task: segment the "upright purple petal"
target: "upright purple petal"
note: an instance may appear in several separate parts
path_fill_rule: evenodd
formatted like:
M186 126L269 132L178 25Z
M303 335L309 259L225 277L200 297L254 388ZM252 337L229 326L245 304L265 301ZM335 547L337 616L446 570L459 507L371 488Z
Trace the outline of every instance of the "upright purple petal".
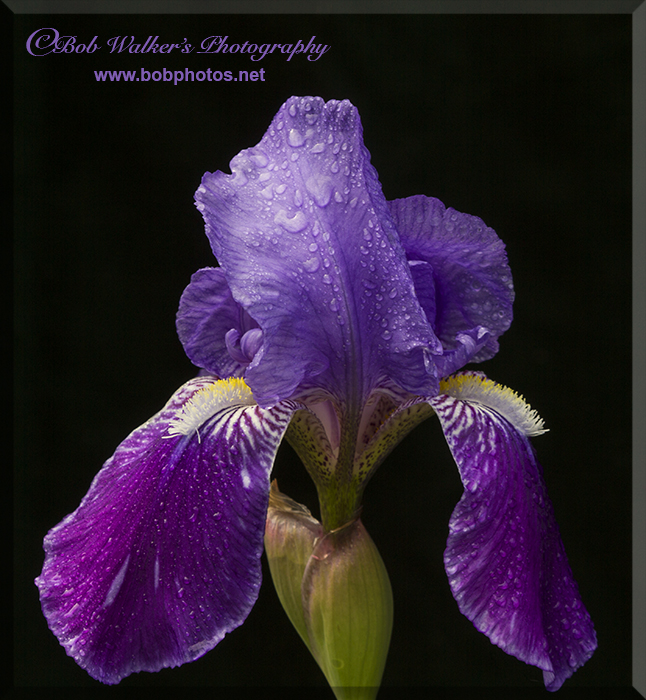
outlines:
M207 234L236 301L254 318L263 332L263 342L244 375L260 405L269 405L307 386L323 387L342 400L361 405L374 387L387 378L413 393L435 393L438 379L429 355L442 350L416 298L410 270L363 139L358 111L348 101L324 103L321 98L291 98L282 106L259 145L243 151L231 161L232 175L206 173L196 194L197 205L205 218Z
M407 257L411 262L416 289L423 307L436 333L447 351L455 350L460 342L459 336L483 326L489 333L487 341L483 347L476 348L473 355L464 361L480 361L491 358L498 350L497 338L509 328L512 319L513 285L504 245L493 230L477 217L447 209L439 200L420 195L389 202L390 210L398 230ZM463 365L457 365L449 371L454 371Z
M436 411L466 490L450 518L448 543L444 558L451 589L461 611L476 627L506 652L542 669L547 690L555 690L590 658L596 647L596 636L591 619L582 602L567 559L539 465L526 435L541 431L537 418L513 392L471 372L451 378L441 386L444 393L428 401Z
M128 436L98 474L78 509L50 531L45 539L46 561L37 582L47 623L69 654L96 679L112 685L136 671L155 671L200 658L246 618L257 597L261 579L261 559L271 466L294 407L286 404L267 410L254 405L249 389L239 380L220 382L204 376L185 383L158 415Z
M223 271L218 268L205 268L194 273L188 286L182 294L176 320L178 335L188 357L196 365L220 377L240 376L251 360L239 355L233 354L228 350L226 339L228 333L233 332L239 339L258 326L233 298Z

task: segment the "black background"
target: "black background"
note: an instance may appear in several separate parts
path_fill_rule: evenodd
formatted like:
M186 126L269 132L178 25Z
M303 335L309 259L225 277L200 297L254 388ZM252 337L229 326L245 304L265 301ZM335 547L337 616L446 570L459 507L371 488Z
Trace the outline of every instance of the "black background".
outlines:
M563 689L630 686L631 630L631 373L631 15L333 15L55 16L15 16L16 301L15 630L15 687L100 686L69 658L45 625L33 580L42 568L42 536L78 504L104 460L132 429L158 410L177 387L195 374L175 335L174 316L180 295L194 270L214 263L192 196L204 171L225 170L234 154L257 143L285 98L301 94L351 100L361 112L365 141L388 199L423 193L440 198L446 205L481 217L505 240L516 287L515 318L497 356L479 369L523 394L545 420L551 432L534 439L574 574L597 629L600 649ZM415 431L382 466L365 493L364 520L389 569L395 597L395 627L382 695L394 686L499 686L544 694L541 672L503 654L461 616L450 594L442 559L450 514L463 490L439 426L431 419ZM323 686L324 679L290 625L266 576L259 600L245 624L200 660L177 669L128 677L120 686ZM209 35L228 35L230 42L283 43L315 39L332 47L317 63L274 54L255 64L246 55L109 55L106 39L116 35L160 36L160 44L187 40L195 46ZM143 69L265 70L265 82L96 83L93 70ZM85 44L96 34L103 49L92 55L28 56L24 41L39 27L53 27ZM286 444L274 470L283 491L314 508L314 491Z

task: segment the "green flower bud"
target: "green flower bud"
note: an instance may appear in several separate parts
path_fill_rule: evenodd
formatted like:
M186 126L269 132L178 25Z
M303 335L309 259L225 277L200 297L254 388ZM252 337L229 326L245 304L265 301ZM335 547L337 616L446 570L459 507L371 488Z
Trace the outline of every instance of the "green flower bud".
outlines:
M265 535L265 548L273 580L280 600L292 623L314 656L339 700L375 698L380 685L390 642L393 616L392 593L388 576L378 551L360 520L356 519L328 534L307 509L278 491L277 484L272 482Z
M357 519L338 529L327 534L316 543L303 577L302 594L305 624L309 634L312 652L339 700L375 698L380 685L391 637L393 614L392 592L387 572L377 549L361 521Z

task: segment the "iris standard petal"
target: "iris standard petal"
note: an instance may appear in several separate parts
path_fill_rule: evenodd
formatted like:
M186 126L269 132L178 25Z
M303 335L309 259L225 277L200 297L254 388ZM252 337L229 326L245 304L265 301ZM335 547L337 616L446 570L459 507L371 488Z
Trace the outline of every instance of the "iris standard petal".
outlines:
M488 342L466 361L481 361L492 357L498 350L497 338L509 328L512 319L513 285L504 245L493 230L477 217L448 209L437 199L420 195L388 202L407 257L413 265L416 290L420 289L420 301L436 333L447 351L455 350L459 344L458 335L484 327L489 331ZM430 299L428 290L434 290L435 300ZM428 264L415 266L415 260ZM432 281L424 278L432 275Z
M368 153L363 144L361 123L356 108L347 101L324 103L321 98L303 97L289 99L281 108L259 145L242 152L231 161L232 175L206 173L196 194L197 205L205 218L207 235L235 298L257 322L263 333L263 344L244 376L261 406L292 396L300 386L320 386L345 401L350 393L359 406L382 379L389 378L408 391L433 394L437 389L437 379L428 355L442 350L415 296L410 270Z
M190 283L182 294L176 320L176 325L179 338L189 359L196 365L220 377L240 376L251 360L230 351L226 343L227 333L236 333L238 340L257 325L233 298L223 271L218 268L204 268L193 274Z
M461 368L469 362L475 361L479 352L485 347L491 336L489 329L479 326L464 332L459 332L456 337L457 345L454 349L448 350L441 356L433 358L438 371L438 376L442 377L446 377Z
M215 646L229 632L244 621L257 597L261 579L261 557L269 488L269 474L279 444L294 409L288 404L265 410L255 405L250 391L239 378L223 381L204 376L190 381L175 394L163 410L127 438L99 472L78 509L50 531L45 540L46 559L41 576L36 579L48 624L68 653L96 679L112 685L135 671L155 671L196 659Z
M542 432L542 422L516 394L475 373L462 373L442 383L440 395L428 400L438 416L447 441L458 467L465 491L450 520L448 541L444 559L451 589L461 611L476 627L506 652L543 670L547 690L557 690L567 678L590 658L596 647L596 636L590 617L583 604L569 566L539 465L527 436Z

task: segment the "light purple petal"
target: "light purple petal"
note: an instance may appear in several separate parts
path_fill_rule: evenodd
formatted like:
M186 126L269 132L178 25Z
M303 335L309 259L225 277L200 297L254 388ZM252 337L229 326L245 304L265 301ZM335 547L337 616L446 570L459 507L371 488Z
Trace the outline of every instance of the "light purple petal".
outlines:
M363 140L358 112L348 101L324 103L321 98L290 98L281 108L259 145L242 152L231 161L232 175L206 173L196 194L197 205L205 218L207 235L235 298L258 323L263 333L263 343L244 376L261 406L292 396L301 387L322 386L342 401L361 404L373 388L388 378L413 393L434 393L438 381L428 355L442 350L415 296L411 273Z
M177 315L176 324L179 338L189 359L196 365L220 377L240 376L251 361L230 352L225 339L228 332L236 331L238 339L257 325L233 298L223 271L218 268L205 268L194 273L189 284L182 295Z
M590 658L596 646L596 636L590 617L583 604L569 566L539 464L522 427L536 422L535 416L517 407L518 397L511 396L511 412L505 418L493 405L442 394L428 401L437 413L446 438L459 470L465 491L450 520L448 541L444 559L451 589L461 611L476 627L506 652L543 670L546 689L555 690Z
M509 328L512 319L513 285L504 245L493 230L477 217L448 209L437 199L420 195L388 202L408 259L412 262L416 289L420 291L420 301L436 333L447 351L457 349L459 341L458 335L483 327L490 332L485 345L465 361L481 361L492 357L498 350L497 338ZM415 261L424 261L427 265L414 265ZM428 290L434 290L435 298L429 296ZM431 274L433 280L426 279Z
M36 580L49 626L69 654L96 679L112 685L133 672L159 670L196 659L215 646L229 632L244 621L257 597L261 579L261 557L269 487L269 471L294 407L285 405L266 410L232 396L227 407L208 401L216 385L225 384L203 376L183 385L160 413L129 436L99 472L78 509L49 532L45 540L46 559L41 576Z

